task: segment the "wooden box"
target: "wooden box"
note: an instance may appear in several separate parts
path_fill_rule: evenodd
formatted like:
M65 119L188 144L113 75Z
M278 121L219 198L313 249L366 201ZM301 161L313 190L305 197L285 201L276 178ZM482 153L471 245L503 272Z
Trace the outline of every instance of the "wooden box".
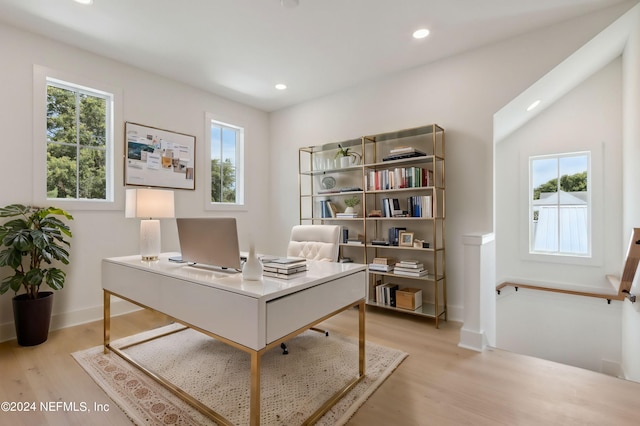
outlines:
M415 310L422 306L422 290L415 288L404 288L396 290L396 307L404 309Z

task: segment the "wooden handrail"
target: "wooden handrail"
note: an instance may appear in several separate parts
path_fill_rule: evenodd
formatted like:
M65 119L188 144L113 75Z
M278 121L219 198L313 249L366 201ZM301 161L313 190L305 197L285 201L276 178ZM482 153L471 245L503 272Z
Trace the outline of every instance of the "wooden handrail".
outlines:
M503 282L495 288L499 295L500 290L508 286L517 288L522 288L566 294L598 298L605 299L609 301L614 300L624 300L626 296L622 293L621 289L617 294L612 294L596 293L580 291L569 290L554 288L540 286L527 284L523 284L511 282Z
M630 290L640 262L640 228L634 228L630 240L622 276L621 278L610 275L605 276L615 292L615 294L608 294L579 291L567 290L527 284L521 284L510 282L505 282L495 287L499 295L501 289L508 286L514 287L516 291L520 288L525 288L535 290L546 291L567 294L606 299L609 303L612 300L623 300L627 297L633 304L636 300L635 295L631 294Z

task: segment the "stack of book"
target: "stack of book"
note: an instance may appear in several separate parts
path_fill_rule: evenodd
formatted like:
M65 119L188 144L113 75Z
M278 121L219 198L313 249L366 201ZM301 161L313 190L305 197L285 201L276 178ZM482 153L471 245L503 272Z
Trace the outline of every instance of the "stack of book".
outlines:
M336 213L334 214L336 215L331 217L342 218L356 218L358 217L357 213L346 213L342 212L344 213Z
M412 147L404 146L406 147L398 147L390 150L389 156L383 158L383 161L389 161L399 159L409 158L423 156L427 154Z
M278 258L274 259L269 259L263 263L263 276L287 279L294 278L307 270L307 263L305 258Z
M396 292L399 288L398 284L388 283L377 285L375 289L376 291L376 301L378 304L391 306L394 307L396 306Z
M424 267L423 263L416 260L403 260L396 263L394 269L394 274L412 277L421 277L427 275L428 271Z
M395 260L393 258L377 257L369 264L369 270L379 272L389 272L393 271L394 267Z

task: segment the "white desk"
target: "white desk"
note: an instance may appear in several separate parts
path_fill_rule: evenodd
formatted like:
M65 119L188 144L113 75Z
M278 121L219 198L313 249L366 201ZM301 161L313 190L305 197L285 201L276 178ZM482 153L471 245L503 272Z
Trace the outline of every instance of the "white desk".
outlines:
M260 421L260 358L264 352L288 340L324 320L351 307L359 306L359 374L354 380L338 392L309 418L310 423L316 420L325 412L364 376L364 305L366 286L366 265L308 261L308 271L297 278L286 280L264 277L262 281L244 281L240 273L230 274L171 262L167 259L177 253L166 253L157 262L142 261L139 255L105 259L102 263L102 285L104 293L104 341L105 353L110 350L140 368L163 385L219 423L230 424L226 419L156 374L140 365L120 350L110 345L110 299L112 295L168 315L176 321L251 354L251 366L250 413L251 425L258 425Z

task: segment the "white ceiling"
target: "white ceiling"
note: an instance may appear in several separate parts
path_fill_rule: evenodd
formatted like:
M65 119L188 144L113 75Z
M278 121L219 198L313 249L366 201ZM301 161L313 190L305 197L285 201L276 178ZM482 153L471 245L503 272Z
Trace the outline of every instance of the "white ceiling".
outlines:
M282 8L279 0L94 0L93 6L81 6L70 0L0 0L0 21L145 69L266 111L272 111L335 92L400 71L616 4L625 0L301 0L296 8ZM411 33L421 27L427 27L432 34L424 40L413 40ZM275 91L274 84L283 82L290 87L285 91Z

